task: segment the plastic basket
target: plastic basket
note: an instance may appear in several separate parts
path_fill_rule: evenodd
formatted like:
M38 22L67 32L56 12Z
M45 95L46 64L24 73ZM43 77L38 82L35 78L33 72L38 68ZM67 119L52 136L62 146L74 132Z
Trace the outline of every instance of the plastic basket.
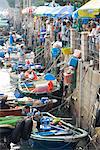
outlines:
M66 55L72 54L72 49L70 47L66 47L61 49L63 54Z

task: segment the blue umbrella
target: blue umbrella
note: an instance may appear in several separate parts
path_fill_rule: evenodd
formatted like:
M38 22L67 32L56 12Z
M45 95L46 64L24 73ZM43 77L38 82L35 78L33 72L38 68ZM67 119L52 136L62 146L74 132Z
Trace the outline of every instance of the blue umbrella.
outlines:
M57 16L55 17L60 17L61 16L62 18L62 15L71 15L73 11L73 6L63 6L61 7L56 11L53 13Z
M46 79L44 80L52 81L50 80L55 80L56 79L51 73L47 73L44 78Z

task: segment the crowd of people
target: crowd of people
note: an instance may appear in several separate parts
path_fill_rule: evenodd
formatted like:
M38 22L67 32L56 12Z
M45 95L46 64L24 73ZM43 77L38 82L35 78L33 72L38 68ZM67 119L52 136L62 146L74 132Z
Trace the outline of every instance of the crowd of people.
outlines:
M98 48L99 50L100 34L100 19L82 19L84 20L76 19L74 20L70 17L66 19L62 19L60 18L56 19L52 19L42 18L37 17L37 19L35 19L34 24L34 29L38 35L38 39L40 39L40 45L43 45L44 44L46 35L50 35L50 38L53 43L54 40L54 42L58 41L62 41L63 45L63 47L69 46L70 42L70 29L72 28L76 30L78 32L85 31L89 32L89 36L91 36L96 39L96 43L98 44ZM34 37L35 39L35 34Z
M64 18L65 19L57 18L38 17L34 17L34 23L32 37L32 44L34 49L36 45L37 46L41 46L40 47L45 45L45 40L48 35L50 38L51 43L58 41L62 42L62 47L70 47L70 30L73 29L80 33L83 31L84 31L88 32L89 40L91 43L95 43L95 49L98 50L100 49L100 19L72 19L72 17ZM25 61L25 54L28 48L28 41L29 39L25 30L23 29L21 29L22 31L21 35L18 35L14 30L9 32L9 41L6 42L7 50L7 52L5 56L6 59L9 59L12 51L12 47L14 43L15 43L18 53L19 61ZM33 52L32 55L34 55L35 54ZM38 43L38 44L36 43L37 41ZM34 57L36 56L32 56ZM34 63L34 60L33 61Z

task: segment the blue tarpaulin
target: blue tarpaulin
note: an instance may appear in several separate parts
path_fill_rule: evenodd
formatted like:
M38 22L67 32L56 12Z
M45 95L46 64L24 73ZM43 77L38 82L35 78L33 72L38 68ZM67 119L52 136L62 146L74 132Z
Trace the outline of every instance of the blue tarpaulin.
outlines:
M44 79L49 81L50 80L55 80L56 79L51 73L47 73L44 78L46 78Z

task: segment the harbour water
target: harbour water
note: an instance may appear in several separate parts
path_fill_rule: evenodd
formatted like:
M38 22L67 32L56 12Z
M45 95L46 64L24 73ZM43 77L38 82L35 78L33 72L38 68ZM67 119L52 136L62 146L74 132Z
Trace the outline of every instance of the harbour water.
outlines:
M9 71L10 73L10 70L4 69L0 69L0 93L2 93L8 95L8 99L15 99L14 92L15 89L17 84L16 79L14 80L11 79L10 75ZM17 145L10 144L14 146L11 146L11 150L47 150L47 146L46 149L35 149L33 148L34 144L33 146L33 141L31 140L27 141L21 141L21 143ZM6 149L4 148L4 150L8 150ZM54 149L56 150L55 147Z
M11 70L4 69L0 69L0 94L3 94L8 95L8 99L10 100L13 99L11 100L15 99L14 92L14 91L16 87L16 79L14 80L13 81L10 77L9 71ZM25 142L24 140L21 144L12 146L11 150L20 150L18 149L23 150L33 150L32 145L29 141ZM8 150L6 149L4 148L4 150ZM1 145L0 148L1 150Z

